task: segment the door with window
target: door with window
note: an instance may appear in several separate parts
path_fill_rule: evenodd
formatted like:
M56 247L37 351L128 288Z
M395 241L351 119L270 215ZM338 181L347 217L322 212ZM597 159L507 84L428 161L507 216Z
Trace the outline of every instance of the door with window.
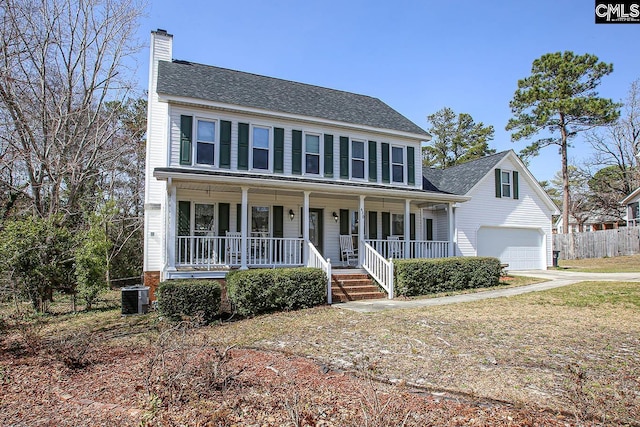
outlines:
M323 244L323 209L309 209L309 240L324 257Z

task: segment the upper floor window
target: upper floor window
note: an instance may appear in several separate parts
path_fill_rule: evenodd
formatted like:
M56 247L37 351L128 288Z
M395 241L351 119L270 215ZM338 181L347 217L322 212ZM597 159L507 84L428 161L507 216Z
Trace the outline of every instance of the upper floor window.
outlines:
M270 137L270 131L268 128L255 126L253 128L252 165L253 169L260 169L269 170L269 159Z
M365 143L362 141L352 141L352 170L351 174L352 178L365 179Z
M212 121L201 120L197 120L197 133L196 138L197 142L196 153L196 163L203 164L214 165L215 157L215 144L216 128L215 130L216 123Z
M401 147L392 147L392 154L391 158L392 168L392 181L400 183L404 182L404 149Z
M320 174L320 135L306 134L305 137L305 173L310 174Z
M501 173L501 187L502 197L507 197L507 198L511 197L511 172L509 171L502 170Z

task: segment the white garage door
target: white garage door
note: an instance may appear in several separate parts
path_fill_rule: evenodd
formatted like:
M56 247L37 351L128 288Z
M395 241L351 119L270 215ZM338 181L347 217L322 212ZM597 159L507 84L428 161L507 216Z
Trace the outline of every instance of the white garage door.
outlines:
M541 269L547 267L543 262L543 232L539 229L506 228L488 227L481 227L478 232L478 256L490 256L499 258L501 262L509 264L508 270Z

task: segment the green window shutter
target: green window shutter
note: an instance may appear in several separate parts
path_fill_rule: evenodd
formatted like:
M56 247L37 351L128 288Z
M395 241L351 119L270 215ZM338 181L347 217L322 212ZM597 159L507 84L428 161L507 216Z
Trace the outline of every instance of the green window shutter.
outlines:
M377 212L373 211L369 211L369 239L377 239Z
M501 171L498 167L495 170L495 195L498 199L502 197L501 184Z
M240 170L248 170L249 146L249 124L245 123L238 123L238 151L237 168Z
M340 178L349 179L349 138L342 136L338 139L340 139Z
M369 155L369 181L377 182L377 145L376 141L369 141L368 145Z
M301 175L302 173L302 131L298 130L292 130L292 174Z
M237 204L236 207L237 208L236 213L236 232L241 232L241 228L242 210L242 206L241 204Z
M340 209L340 234L342 235L346 235L350 234L350 223L349 210L345 209Z
M389 212L382 212L382 239L387 239L387 238L391 233L391 216Z
M325 134L324 137L324 177L333 177L333 135Z
M274 128L274 172L279 173L284 173L284 129L280 128Z
M519 199L519 175L517 171L513 171L512 173L513 187L513 198L515 199Z
M178 236L190 236L190 214L191 202L187 201L178 201L178 213L177 217L178 223Z
M273 206L273 238L284 238L284 210L283 206Z
M180 126L180 157L179 161L181 165L191 165L192 142L193 120L192 116L181 115Z
M414 213L410 213L410 240L415 240L416 236L416 216Z
M230 203L218 203L218 236L225 236L226 232L230 230L230 226L229 222L230 216Z
M433 219L428 218L427 220L426 218L426 238L428 241L432 241L433 239Z
M381 143L382 159L382 183L390 183L390 174L389 143Z
M408 179L408 183L412 185L415 185L415 151L414 147L407 147L407 163Z
M220 167L223 168L229 169L231 165L231 130L232 123L229 121L220 120Z

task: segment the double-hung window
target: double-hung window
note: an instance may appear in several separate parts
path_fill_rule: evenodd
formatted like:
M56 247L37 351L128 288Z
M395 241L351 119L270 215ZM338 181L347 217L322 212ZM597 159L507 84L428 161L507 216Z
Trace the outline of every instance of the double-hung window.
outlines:
M403 147L397 147L393 146L391 155L392 171L392 182L403 183L404 181L404 151Z
M194 235L209 235L214 233L214 205L208 204L200 204L196 203L194 211Z
M510 198L511 196L511 187L512 183L511 178L511 172L509 171L502 170L501 173L501 187L502 197Z
M254 236L261 237L269 233L269 214L270 208L267 206L253 206L251 212L251 231Z
M352 178L363 179L365 178L365 145L364 141L357 141L353 140L352 143L352 170L351 174Z
M403 236L404 234L404 214L392 214L392 228L391 226L392 235L397 236Z
M252 162L252 169L258 169L269 170L269 159L270 137L270 128L254 126L253 129Z
M312 134L305 134L305 174L320 174L320 136Z
M197 137L196 160L197 164L203 164L214 165L215 157L216 127L216 123L212 121L202 120L197 120Z

